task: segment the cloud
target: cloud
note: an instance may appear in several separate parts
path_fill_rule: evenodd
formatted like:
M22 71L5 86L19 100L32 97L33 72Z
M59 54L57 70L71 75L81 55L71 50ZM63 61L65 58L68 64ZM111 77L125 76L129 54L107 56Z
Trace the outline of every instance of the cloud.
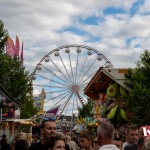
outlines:
M145 0L144 4L140 7L139 12L142 13L149 13L150 11L149 12L150 1L149 0Z
M124 1L116 0L104 0L106 1L98 0L93 1L91 0L84 1L78 0L57 0L53 1L45 0L44 1L38 0L34 1L28 0L25 1L21 0L1 0L0 11L0 17L13 40L15 40L15 36L18 35L20 42L24 41L24 64L29 71L33 72L37 64L49 53L53 50L64 45L76 44L89 46L98 51L107 57L115 67L135 67L140 55L145 49L149 49L150 45L150 19L149 10L150 4L149 0L142 1L134 0L128 0ZM64 51L61 55L67 68L69 68L68 61L68 56L66 56ZM54 57L53 56L53 61L57 61L57 65L64 71L64 68L61 61ZM60 73L54 65L49 66L52 71L60 75ZM74 60L72 64L76 67L77 61L76 53L73 54ZM79 64L82 65L86 57L83 54ZM93 54L89 59L90 63L96 58ZM92 69L96 71L98 67L95 64ZM46 71L43 70L43 75L47 76ZM35 91L41 91L41 88L36 88ZM48 78L54 78L50 74ZM84 72L86 71L86 67L84 67ZM101 62L101 66L105 62ZM89 75L88 73L84 78ZM44 85L47 82L43 82Z

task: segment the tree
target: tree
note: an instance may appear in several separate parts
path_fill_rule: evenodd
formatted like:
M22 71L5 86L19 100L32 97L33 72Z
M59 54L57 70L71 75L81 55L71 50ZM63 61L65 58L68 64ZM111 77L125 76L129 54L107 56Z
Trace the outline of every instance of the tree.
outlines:
M0 54L3 53L4 53L4 51L5 45L7 41L8 33L6 29L4 29L4 25L2 21L0 19Z
M20 60L21 59L16 56L12 57L8 56L4 53L4 49L8 35L7 32L7 30L5 30L2 21L0 21L0 83L9 93L15 100L23 104L22 110L26 110L25 111L21 111L21 117L24 118L29 118L34 115L37 111L37 110L34 106L34 101L32 95L32 90L33 90L31 82L31 76L29 72L25 70L25 68L20 61ZM32 96L27 96L27 93Z
M135 70L129 69L129 73L125 75L126 80L125 84L132 89L130 93L129 96L127 103L128 103L128 108L129 114L133 114L131 116L131 120L132 122L140 125L143 124L150 124L150 85L150 52L147 50L146 49L142 55L141 53L140 59L141 60L137 62L137 68L136 66Z
M88 99L88 102L84 105L82 106L84 107L79 107L78 109L79 115L78 113L78 118L81 118L79 117L84 118L92 116L91 115L91 113L90 113L93 107L94 102L90 99Z

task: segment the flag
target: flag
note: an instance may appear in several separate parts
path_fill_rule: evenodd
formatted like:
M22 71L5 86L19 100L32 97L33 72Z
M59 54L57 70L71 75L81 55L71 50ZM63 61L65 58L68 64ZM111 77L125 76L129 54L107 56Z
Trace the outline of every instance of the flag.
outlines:
M22 48L21 52L20 57L21 62L23 63L23 45L24 43L22 41Z
M50 119L48 118L55 119L61 105L59 105L57 106L52 108L47 111L46 112L44 118L45 119Z
M9 37L8 37L6 45L6 54L13 57L15 54L15 48L13 40Z
M19 45L20 47L19 43L19 39L17 35L16 36L16 40L15 51L15 55L18 56L19 56L19 52L20 48Z

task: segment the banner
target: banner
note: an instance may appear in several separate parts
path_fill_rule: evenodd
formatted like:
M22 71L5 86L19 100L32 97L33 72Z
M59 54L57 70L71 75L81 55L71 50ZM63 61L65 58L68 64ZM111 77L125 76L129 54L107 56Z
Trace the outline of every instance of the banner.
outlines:
M47 111L46 112L44 118L45 119L47 119L52 118L50 119L55 119L61 105L59 105L55 107L50 109Z
M15 54L15 48L13 40L9 37L8 37L6 45L6 54L10 56L14 56Z
M24 43L22 41L22 47L20 55L20 59L22 62L23 64L23 49Z
M19 40L18 36L16 36L16 40L15 51L15 55L18 56L19 56L19 51L20 49L19 44Z
M34 97L34 103L36 107L39 111L43 111L44 105L44 100L40 100L39 97Z

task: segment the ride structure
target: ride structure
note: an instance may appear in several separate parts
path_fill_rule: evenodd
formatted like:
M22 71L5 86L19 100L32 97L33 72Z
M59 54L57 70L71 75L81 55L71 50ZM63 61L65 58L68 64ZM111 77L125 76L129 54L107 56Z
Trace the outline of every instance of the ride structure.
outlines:
M69 115L73 116L71 115L76 112L77 112L78 107L82 107L87 101L87 98L83 91L95 73L100 67L109 68L113 68L113 66L111 62L99 51L93 48L83 45L65 45L52 50L43 57L42 58L38 63L35 68L32 74L33 74L32 79L34 91L35 90L42 91L40 90L44 88L45 94L46 94L46 98L44 102L44 108L50 108L55 107L59 105L61 105L59 112L57 116L58 118L63 114L64 116Z

